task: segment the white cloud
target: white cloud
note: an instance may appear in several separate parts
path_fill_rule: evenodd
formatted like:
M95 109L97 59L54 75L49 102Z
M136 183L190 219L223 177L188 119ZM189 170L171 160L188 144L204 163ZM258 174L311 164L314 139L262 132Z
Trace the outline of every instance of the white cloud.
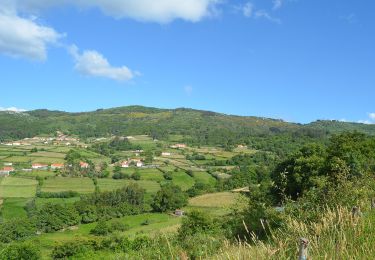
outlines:
M18 113L27 111L27 110L14 107L4 108L5 107L0 107L0 111L4 112L5 111L10 112L14 112Z
M36 17L26 18L19 16L11 6L4 5L0 9L0 52L7 55L15 57L22 57L34 60L45 60L47 56L47 45L56 43L62 36L53 29L49 27L38 24Z
M244 16L247 17L252 17L254 8L254 5L250 2L249 2L245 4L242 9L243 13Z
M375 113L368 113L368 119L364 120L359 120L358 123L369 124L375 124Z
M369 118L374 121L375 121L375 113L369 113Z
M275 23L280 24L282 23L281 20L270 15L267 11L263 10L259 10L255 12L255 18L259 19L262 18Z
M167 23L177 19L195 22L199 21L203 18L212 14L215 7L219 2L219 0L138 0L62 0L58 1L42 0L30 0L26 1L22 0L17 0L18 6L24 10L32 11L39 10L57 5L69 5L76 6L80 8L98 8L107 15L117 18L130 18L141 21L147 21L163 23Z
M72 46L69 51L75 60L75 69L80 73L84 75L98 77L102 77L107 78L118 81L127 81L132 79L140 73L134 72L125 66L117 67L112 66L104 56L96 51L92 50L86 50L81 54L76 46Z
M189 85L188 85L184 87L184 92L185 92L187 96L191 96L193 92L193 87Z
M273 0L273 9L276 10L281 8L283 4L283 0Z

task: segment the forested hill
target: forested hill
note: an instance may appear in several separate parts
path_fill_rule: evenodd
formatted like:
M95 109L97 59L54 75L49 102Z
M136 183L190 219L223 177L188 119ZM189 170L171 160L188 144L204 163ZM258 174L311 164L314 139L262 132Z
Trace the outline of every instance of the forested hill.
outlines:
M184 137L184 141L199 144L216 144L233 145L241 142L248 143L249 139L282 136L289 136L293 138L305 137L310 138L324 138L333 133L355 130L369 134L375 134L375 126L334 121L319 121L305 125L285 122L280 120L256 117L248 117L228 115L206 111L181 108L175 109L162 109L137 106L131 106L108 109L101 109L91 112L77 113L43 110L35 110L22 113L0 112L0 137L1 141L29 137L41 134L49 134L54 133L58 130L77 135L82 138L112 135L120 135L147 134L159 139L168 138L169 135L180 135Z

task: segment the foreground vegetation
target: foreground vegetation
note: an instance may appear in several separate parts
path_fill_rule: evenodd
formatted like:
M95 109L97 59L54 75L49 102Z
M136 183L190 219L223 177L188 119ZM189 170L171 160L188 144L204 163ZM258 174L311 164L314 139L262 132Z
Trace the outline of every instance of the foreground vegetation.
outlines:
M96 111L98 121L108 113L131 117L132 123L119 125L116 131L120 133L125 125L130 126L129 132L147 129L149 135L117 136L103 135L100 139L96 136L109 129L92 129L85 132L67 125L65 133L12 142L28 142L32 145L0 145L0 162L14 167L14 171L8 177L0 177L0 259L207 259L296 259L300 245L300 238L307 238L309 257L321 259L371 259L374 253L375 213L371 202L375 195L375 137L357 132L345 132L335 135L323 131L319 124L314 124L314 129L277 121L264 121L279 129L266 130L258 124L254 128L253 123L220 115L187 110L169 111L135 108ZM215 117L224 125L219 132L213 127L198 134L179 120L182 113L185 117L201 115L204 120L201 126ZM135 122L151 117L157 120L178 120L169 125L174 130L160 133ZM47 121L52 117L67 122L71 114L35 110L28 115ZM30 170L31 164L50 164L46 169ZM220 132L234 122L240 125L231 132ZM62 144L57 141L60 135L72 142ZM73 116L93 120L90 113ZM52 170L52 164L63 166ZM249 128L255 131L246 135ZM3 135L4 140L13 136Z

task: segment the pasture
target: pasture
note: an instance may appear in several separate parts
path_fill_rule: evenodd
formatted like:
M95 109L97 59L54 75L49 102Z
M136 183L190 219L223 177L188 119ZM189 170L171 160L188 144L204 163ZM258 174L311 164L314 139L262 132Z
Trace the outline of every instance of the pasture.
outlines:
M33 179L24 178L12 177L8 177L0 179L0 197L3 198L30 198L35 196L36 191L37 181Z
M92 180L88 178L84 178L62 177L55 177L53 178L49 178L46 180L44 182L41 189L42 192L56 192L67 191L72 190L70 191L75 191L82 194L86 194L94 192L94 185Z

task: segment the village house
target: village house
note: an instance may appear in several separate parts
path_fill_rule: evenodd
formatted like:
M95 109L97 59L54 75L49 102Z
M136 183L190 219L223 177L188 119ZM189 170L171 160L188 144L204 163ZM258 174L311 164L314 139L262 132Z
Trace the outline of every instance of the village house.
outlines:
M136 166L139 167L143 167L144 165L145 164L141 161L140 161L136 163Z
M162 152L162 156L171 156L171 153L169 152Z
M12 163L4 163L4 166L12 166L14 164Z
M184 216L184 211L179 209L176 209L174 213L175 216L180 216L178 217Z
M82 169L86 169L89 168L89 164L85 162L80 162L80 166Z
M53 163L55 164L51 164L51 169L53 170L58 169L62 169L64 166L64 164L58 163Z
M4 168L0 170L0 176L8 176L10 173L15 171L16 170L12 167L4 167Z
M176 149L182 148L186 148L187 147L186 144L175 144L169 147Z
M124 168L128 168L129 166L129 162L127 161L125 161L121 163L121 167Z
M32 169L37 170L46 170L48 169L48 165L45 164L35 163L33 164L32 165Z

